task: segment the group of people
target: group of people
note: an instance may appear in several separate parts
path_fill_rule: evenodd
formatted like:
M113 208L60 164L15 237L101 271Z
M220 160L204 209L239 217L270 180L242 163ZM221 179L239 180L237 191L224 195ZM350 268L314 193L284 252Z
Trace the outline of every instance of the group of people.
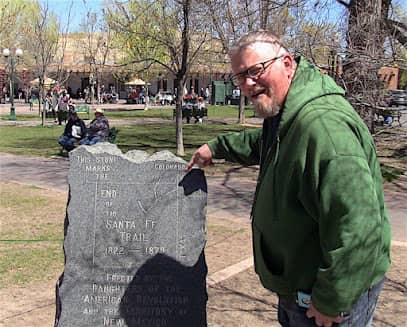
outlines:
M205 112L206 108L204 100L202 97L199 96L194 98L184 99L184 105L182 106L183 116L184 117L186 117L186 122L190 124L190 118L194 116L195 122L196 123L202 123L203 121L203 117L205 116Z
M75 148L76 144L83 145L92 145L101 142L105 141L109 134L110 129L108 119L104 115L104 110L98 107L95 111L95 117L90 123L87 128L83 120L79 118L77 111L71 111L69 114L69 118L65 127L63 135L60 138L58 142L65 150L69 152Z
M138 104L142 104L146 103L147 99L146 98L145 89L144 87L142 88L131 88L128 95L127 102L130 103Z
M70 96L67 90L57 87L49 91L46 95L43 100L43 110L46 112L52 112L52 116L56 122L60 125L64 122L65 124L71 112L75 110L75 103ZM30 98L30 110L32 106L32 102Z
M251 215L255 271L264 287L278 295L278 320L283 327L345 326L362 327L371 326L378 297L383 285L385 274L390 265L390 225L384 202L383 181L373 139L366 125L345 98L345 92L329 76L325 75L303 57L294 58L279 38L269 31L253 31L243 36L230 50L231 63L233 74L231 80L253 104L258 115L264 118L262 129L251 129L221 135L201 146L193 155L185 170L189 171L195 165L204 167L212 163L213 158L224 159L246 165L259 165L260 169Z

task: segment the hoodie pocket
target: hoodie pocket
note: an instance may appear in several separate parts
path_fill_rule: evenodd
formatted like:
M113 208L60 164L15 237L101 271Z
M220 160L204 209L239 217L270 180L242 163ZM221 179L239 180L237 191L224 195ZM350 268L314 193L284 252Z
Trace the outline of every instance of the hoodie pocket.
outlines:
M253 235L254 259L256 273L258 274L264 287L273 291L279 294L287 294L292 292L289 280L284 277L284 267L273 267L273 262L276 261L270 251L265 249L264 238L263 234L254 223L252 223ZM282 270L282 273L278 272L278 270Z

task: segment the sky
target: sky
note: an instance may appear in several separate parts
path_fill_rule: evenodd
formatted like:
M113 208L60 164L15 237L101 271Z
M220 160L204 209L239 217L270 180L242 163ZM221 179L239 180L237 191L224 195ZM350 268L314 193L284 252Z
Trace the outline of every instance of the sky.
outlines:
M104 0L40 0L41 3L48 3L48 8L54 11L59 18L64 32L66 28L68 20L68 14L70 5L72 4L71 14L71 18L69 24L69 32L74 32L78 31L82 22L84 17L88 11L96 12L100 12L103 5ZM333 13L334 19L336 19L339 12L339 8L343 8L335 1L332 1L330 7L331 14ZM392 0L393 4L399 5L406 10L407 6L407 0Z
M89 10L96 12L101 10L103 2L103 0L40 0L41 3L48 3L48 8L54 12L59 18L61 22L61 27L65 30L67 25L68 19L68 15L69 9L72 3L72 6L69 24L69 32L74 32L78 31L84 17Z

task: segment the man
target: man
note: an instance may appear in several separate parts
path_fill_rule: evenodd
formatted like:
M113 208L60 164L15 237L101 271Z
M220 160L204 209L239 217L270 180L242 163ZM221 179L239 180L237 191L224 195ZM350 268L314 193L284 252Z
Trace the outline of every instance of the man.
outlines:
M206 111L204 100L203 102L203 97L199 97L198 96L196 105L197 106L193 107L193 115L195 119L195 123L201 123L202 125L204 114L205 116L205 109Z
M61 125L63 121L65 123L68 115L69 106L68 108L69 97L66 92L67 91L62 91L62 93L59 98L58 103L58 110L57 114L58 120L58 124Z
M86 134L86 128L85 124L83 120L79 118L77 112L72 111L65 127L64 132L58 142L63 148L69 152L74 149L75 143L82 139Z
M233 47L230 53L233 73L232 80L253 103L258 114L264 117L263 128L222 135L202 146L196 151L187 166L188 171L195 163L202 167L211 163L213 158L222 158L248 165L261 164L252 211L252 226L255 269L265 287L277 293L279 298L278 319L282 326L370 326L383 278L390 265L390 227L384 204L382 178L371 135L363 122L344 97L344 91L329 77L324 75L302 57L294 59L278 38L266 31L256 31L243 36Z
M95 119L92 120L88 128L88 136L79 142L82 145L92 145L101 142L105 141L105 139L109 134L109 123L107 119L104 115L103 109L97 108L95 111Z

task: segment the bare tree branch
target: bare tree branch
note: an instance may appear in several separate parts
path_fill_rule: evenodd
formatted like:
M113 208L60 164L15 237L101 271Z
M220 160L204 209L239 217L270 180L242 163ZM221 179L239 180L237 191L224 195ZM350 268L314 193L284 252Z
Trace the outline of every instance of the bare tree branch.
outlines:
M404 46L406 46L407 44L407 25L406 25L401 22L392 20L393 19L386 19L386 25L392 35Z
M349 7L350 4L348 2L341 0L336 0L338 3L346 7L346 8L350 8Z

